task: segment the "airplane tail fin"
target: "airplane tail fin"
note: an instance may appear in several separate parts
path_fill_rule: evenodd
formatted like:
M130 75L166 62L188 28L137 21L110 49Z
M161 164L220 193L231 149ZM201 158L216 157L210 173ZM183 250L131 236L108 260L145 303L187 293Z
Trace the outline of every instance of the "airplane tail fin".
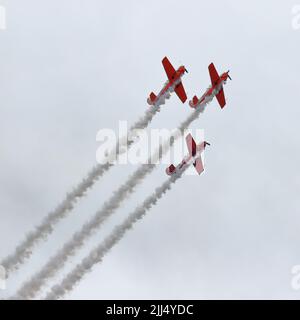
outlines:
M149 105L153 105L157 97L153 92L151 92L147 100L147 101Z
M167 175L172 175L173 172L174 174L175 169L176 169L174 165L172 163L166 170Z
M189 101L189 103L190 107L195 108L195 107L197 104L199 100L197 96L195 95L192 100Z

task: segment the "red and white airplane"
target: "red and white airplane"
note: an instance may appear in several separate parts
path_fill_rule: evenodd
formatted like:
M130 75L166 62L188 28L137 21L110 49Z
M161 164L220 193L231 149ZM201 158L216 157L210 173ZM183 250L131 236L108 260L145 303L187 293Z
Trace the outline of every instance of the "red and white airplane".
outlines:
M188 72L184 66L180 66L176 71L170 62L166 56L162 61L163 66L167 75L168 79L163 88L156 96L152 91L147 100L148 104L158 106L165 103L165 99L169 99L171 92L175 91L175 92L179 98L183 103L187 100L187 96L185 90L181 81L181 77L183 76L185 72Z
M201 156L201 154L204 150L206 146L206 145L210 145L208 142L204 141L201 143L197 145L193 138L191 134L186 135L186 142L188 147L189 153L176 168L172 163L166 170L167 175L172 175L179 172L184 169L192 163L193 163L194 166L199 175L204 171L204 168Z
M219 75L213 63L211 63L208 68L211 80L211 85L207 90L201 97L200 99L195 95L191 101L189 103L190 107L194 108L198 108L199 106L203 106L208 102L212 100L215 95L217 99L221 108L223 108L226 104L223 87L223 84L226 84L228 77L231 81L231 77L229 75L229 71L225 72L220 76Z

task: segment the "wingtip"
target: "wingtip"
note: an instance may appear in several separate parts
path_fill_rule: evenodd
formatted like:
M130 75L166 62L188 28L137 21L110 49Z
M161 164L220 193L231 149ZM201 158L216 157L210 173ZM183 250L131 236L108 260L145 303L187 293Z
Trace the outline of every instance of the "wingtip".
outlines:
M186 140L188 138L192 138L192 136L190 132L188 135L187 133Z

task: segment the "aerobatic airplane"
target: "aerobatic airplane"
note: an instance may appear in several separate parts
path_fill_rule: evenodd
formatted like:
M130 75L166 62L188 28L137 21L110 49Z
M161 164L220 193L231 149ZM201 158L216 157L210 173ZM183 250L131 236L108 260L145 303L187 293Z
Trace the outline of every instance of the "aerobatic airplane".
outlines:
M165 103L165 99L171 98L170 97L171 92L175 91L180 100L184 103L187 99L186 93L182 83L181 78L185 72L188 72L184 66L180 66L176 71L170 62L166 56L162 61L163 66L167 75L168 79L163 88L156 96L152 91L147 100L148 104L151 105L158 106Z
M223 108L226 104L223 87L223 84L226 84L228 77L231 81L231 77L229 75L229 71L225 72L220 76L219 75L213 63L211 63L208 68L211 80L211 85L207 90L201 97L199 100L196 94L190 102L189 100L189 105L193 108L197 108L202 105L206 104L208 101L212 100L215 95L221 108Z
M204 141L201 143L197 145L193 138L191 134L186 135L186 142L188 147L189 153L176 168L172 163L166 170L167 175L172 175L179 172L184 169L191 164L191 161L199 175L204 171L204 168L201 156L201 154L204 150L206 146L206 145L210 145L208 142Z

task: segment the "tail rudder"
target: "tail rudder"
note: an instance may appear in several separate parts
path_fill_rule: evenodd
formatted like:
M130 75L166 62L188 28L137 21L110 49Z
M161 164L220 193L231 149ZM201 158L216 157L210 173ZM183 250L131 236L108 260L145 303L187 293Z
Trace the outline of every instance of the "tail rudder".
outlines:
M166 167L166 171L167 175L172 175L174 172L176 168L175 167L172 163L167 169Z
M198 97L195 95L192 100L189 101L189 103L190 107L195 108L195 107L199 101Z
M151 92L147 100L147 101L149 105L153 105L157 97L153 92Z

